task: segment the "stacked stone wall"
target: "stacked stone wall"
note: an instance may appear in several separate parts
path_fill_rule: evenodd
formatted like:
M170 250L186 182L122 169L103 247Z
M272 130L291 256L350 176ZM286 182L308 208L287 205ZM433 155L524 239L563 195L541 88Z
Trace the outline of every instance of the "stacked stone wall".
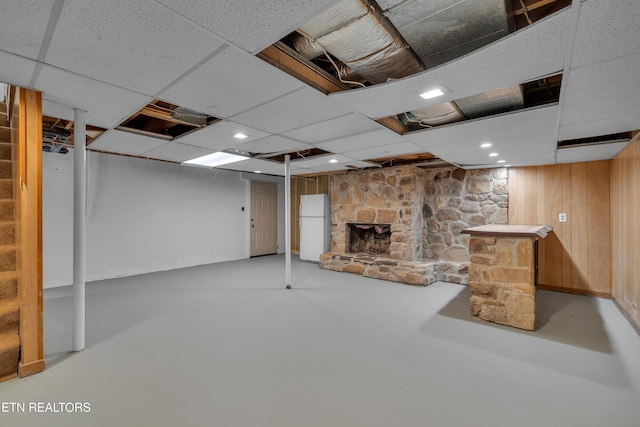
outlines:
M464 229L476 226L490 224L507 224L508 197L507 170L503 168L468 170L452 167L430 169L426 169L423 214L424 221L423 252L425 258L461 262L469 261L468 249L470 236L459 233Z

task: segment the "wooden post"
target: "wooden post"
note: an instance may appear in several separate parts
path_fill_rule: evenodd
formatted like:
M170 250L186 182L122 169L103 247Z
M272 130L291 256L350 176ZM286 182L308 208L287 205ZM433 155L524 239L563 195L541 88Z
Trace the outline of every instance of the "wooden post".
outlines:
M42 268L42 96L40 92L20 88L19 117L19 157L18 161L19 175L19 212L17 240L18 250L17 252L20 308L20 331L21 349L18 376L23 377L42 371L44 367L43 333Z

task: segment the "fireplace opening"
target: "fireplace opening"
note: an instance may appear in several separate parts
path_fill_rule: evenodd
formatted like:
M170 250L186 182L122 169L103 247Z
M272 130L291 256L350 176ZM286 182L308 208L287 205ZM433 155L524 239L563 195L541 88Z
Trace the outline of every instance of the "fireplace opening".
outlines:
M391 233L390 228L390 224L371 224L347 223L349 235L348 244L348 253L364 253L369 255L384 256L389 256L390 252Z

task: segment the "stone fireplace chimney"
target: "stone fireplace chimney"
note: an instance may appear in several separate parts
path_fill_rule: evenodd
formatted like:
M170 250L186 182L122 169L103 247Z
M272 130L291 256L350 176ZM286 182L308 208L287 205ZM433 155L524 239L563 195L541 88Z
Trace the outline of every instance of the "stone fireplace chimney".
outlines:
M353 172L331 176L332 231L332 252L341 253L349 253L349 244L350 224L375 225L388 226L390 230L390 243L387 257L394 260L415 261L423 258L423 209L425 178L425 170L408 165L371 171Z

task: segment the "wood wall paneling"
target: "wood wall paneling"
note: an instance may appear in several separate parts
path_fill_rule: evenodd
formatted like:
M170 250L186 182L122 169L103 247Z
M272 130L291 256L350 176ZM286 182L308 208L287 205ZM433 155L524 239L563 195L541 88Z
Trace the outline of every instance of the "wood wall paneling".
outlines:
M633 142L614 158L611 165L611 205L612 255L612 291L614 300L640 332L640 164L640 140L637 136Z
M547 238L539 241L539 286L545 288L594 295L609 296L611 292L610 198L610 188L609 184L610 168L609 161L579 163L521 168L511 168L509 172L509 224L545 224L554 228ZM567 213L567 223L559 223L559 213Z

